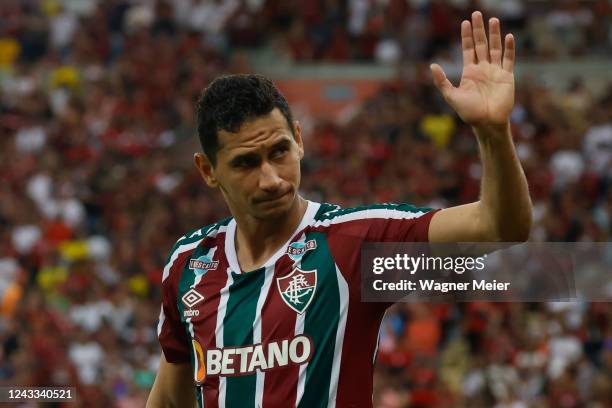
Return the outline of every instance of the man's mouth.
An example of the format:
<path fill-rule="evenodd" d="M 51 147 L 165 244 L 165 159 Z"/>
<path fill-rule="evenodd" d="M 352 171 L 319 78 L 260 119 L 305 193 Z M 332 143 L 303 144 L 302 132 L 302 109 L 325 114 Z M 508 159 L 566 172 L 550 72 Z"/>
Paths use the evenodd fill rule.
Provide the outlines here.
<path fill-rule="evenodd" d="M 275 195 L 275 196 L 258 199 L 257 200 L 256 202 L 258 203 L 269 202 L 275 201 L 280 199 L 289 193 L 290 192 L 289 190 L 279 195 Z"/>

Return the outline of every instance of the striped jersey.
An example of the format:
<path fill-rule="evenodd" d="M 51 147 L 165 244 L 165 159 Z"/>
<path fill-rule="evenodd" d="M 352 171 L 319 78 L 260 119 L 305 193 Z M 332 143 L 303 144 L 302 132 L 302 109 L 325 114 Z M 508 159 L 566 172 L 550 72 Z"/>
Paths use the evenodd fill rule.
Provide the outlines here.
<path fill-rule="evenodd" d="M 162 305 L 158 327 L 158 335 L 166 360 L 172 363 L 191 363 L 196 397 L 200 407 L 254 408 L 299 407 L 372 407 L 373 372 L 379 328 L 388 303 L 360 303 L 360 249 L 363 242 L 390 242 L 427 241 L 429 223 L 434 211 L 405 204 L 380 204 L 344 209 L 334 205 L 309 201 L 307 209 L 293 236 L 259 269 L 247 272 L 240 270 L 235 245 L 236 223 L 232 217 L 180 237 L 171 251 L 162 276 Z"/>

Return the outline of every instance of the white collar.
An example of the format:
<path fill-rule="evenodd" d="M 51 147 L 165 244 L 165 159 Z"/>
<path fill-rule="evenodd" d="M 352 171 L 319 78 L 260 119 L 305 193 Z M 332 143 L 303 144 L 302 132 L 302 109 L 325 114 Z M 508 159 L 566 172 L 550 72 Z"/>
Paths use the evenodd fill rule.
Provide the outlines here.
<path fill-rule="evenodd" d="M 321 204 L 307 200 L 307 208 L 298 226 L 287 241 L 266 261 L 262 267 L 266 268 L 274 264 L 285 252 L 290 242 L 295 238 L 296 234 L 312 222 Z M 227 226 L 225 238 L 225 253 L 230 269 L 236 273 L 243 273 L 239 265 L 235 244 L 235 237 L 237 224 L 233 217 Z"/>

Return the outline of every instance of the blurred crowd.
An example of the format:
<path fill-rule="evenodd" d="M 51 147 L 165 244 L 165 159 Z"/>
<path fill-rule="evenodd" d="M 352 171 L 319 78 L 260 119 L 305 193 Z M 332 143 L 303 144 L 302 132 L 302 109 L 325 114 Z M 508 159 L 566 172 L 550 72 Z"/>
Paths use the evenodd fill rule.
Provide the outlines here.
<path fill-rule="evenodd" d="M 22 58 L 32 61 L 52 50 L 65 57 L 73 47 L 92 58 L 108 58 L 124 51 L 122 36 L 147 29 L 155 34 L 175 38 L 188 33 L 224 55 L 239 48 L 269 47 L 278 57 L 296 61 L 375 61 L 390 63 L 447 58 L 460 59 L 457 27 L 473 10 L 480 9 L 501 19 L 504 29 L 514 32 L 523 56 L 548 60 L 559 58 L 608 55 L 612 49 L 612 3 L 607 0 L 286 0 L 4 0 L 0 6 L 0 37 L 3 41 L 4 54 L 12 54 L 10 49 L 21 48 Z"/>
<path fill-rule="evenodd" d="M 197 147 L 194 135 L 194 102 L 204 86 L 218 74 L 249 71 L 247 60 L 231 51 L 237 47 L 272 46 L 297 60 L 389 59 L 390 55 L 423 59 L 452 50 L 457 40 L 458 20 L 478 3 L 486 4 L 512 26 L 524 31 L 524 51 L 549 58 L 610 51 L 610 1 L 538 2 L 532 14 L 521 1 L 239 1 L 182 1 L 2 0 L 0 12 L 0 385 L 77 385 L 81 407 L 143 407 L 157 367 L 160 350 L 156 336 L 162 267 L 172 243 L 186 232 L 228 215 L 222 197 L 206 188 L 191 164 L 191 155 Z M 608 303 L 475 303 L 454 304 L 397 304 L 388 311 L 383 324 L 375 380 L 376 408 L 422 407 L 612 407 L 612 309 Z M 390 81 L 342 123 L 300 117 L 308 126 L 301 193 L 308 198 L 346 205 L 396 200 L 441 208 L 478 199 L 480 169 L 476 140 L 440 98 L 425 70 L 409 78 Z M 529 181 L 535 209 L 534 241 L 609 241 L 612 229 L 612 85 L 595 97 L 578 77 L 560 94 L 528 81 L 521 81 L 512 118 L 513 135 Z M 558 44 L 556 33 L 567 37 Z"/>

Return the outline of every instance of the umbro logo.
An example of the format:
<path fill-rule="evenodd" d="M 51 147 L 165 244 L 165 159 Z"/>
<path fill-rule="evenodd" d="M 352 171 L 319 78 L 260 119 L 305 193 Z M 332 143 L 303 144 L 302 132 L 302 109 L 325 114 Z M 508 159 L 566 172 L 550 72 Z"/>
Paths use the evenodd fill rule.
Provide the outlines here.
<path fill-rule="evenodd" d="M 204 296 L 202 295 L 193 288 L 190 289 L 190 290 L 185 293 L 182 297 L 182 301 L 185 306 L 189 308 L 191 308 L 203 300 L 204 300 Z"/>

